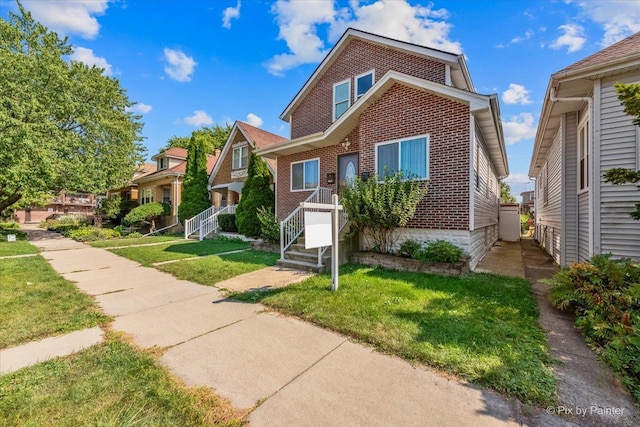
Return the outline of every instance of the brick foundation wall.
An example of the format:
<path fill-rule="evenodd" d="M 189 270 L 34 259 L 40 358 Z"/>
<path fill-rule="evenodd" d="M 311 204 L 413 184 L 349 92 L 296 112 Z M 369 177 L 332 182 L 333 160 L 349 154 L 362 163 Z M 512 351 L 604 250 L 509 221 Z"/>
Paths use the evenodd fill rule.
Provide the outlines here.
<path fill-rule="evenodd" d="M 347 79 L 351 79 L 351 105 L 354 101 L 354 77 L 374 69 L 376 82 L 391 70 L 439 83 L 445 85 L 445 64 L 395 49 L 356 39 L 349 43 L 336 58 L 306 95 L 304 99 L 292 113 L 291 132 L 292 139 L 326 130 L 332 123 L 333 95 L 333 85 Z"/>

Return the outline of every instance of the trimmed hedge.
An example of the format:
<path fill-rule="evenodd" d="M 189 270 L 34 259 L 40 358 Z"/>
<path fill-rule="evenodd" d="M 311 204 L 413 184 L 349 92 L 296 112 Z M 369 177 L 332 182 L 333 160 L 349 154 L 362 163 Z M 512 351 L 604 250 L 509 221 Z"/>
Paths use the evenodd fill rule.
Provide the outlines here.
<path fill-rule="evenodd" d="M 236 214 L 218 214 L 218 223 L 222 231 L 227 232 L 237 232 L 236 221 Z"/>

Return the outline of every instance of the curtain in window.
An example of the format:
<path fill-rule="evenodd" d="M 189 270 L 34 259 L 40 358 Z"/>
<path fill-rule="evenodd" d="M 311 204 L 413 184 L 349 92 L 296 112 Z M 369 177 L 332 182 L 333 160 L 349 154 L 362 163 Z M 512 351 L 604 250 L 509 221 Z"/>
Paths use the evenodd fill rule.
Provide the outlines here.
<path fill-rule="evenodd" d="M 318 186 L 319 170 L 318 171 L 319 164 L 318 160 L 309 161 L 305 162 L 305 167 L 304 176 L 305 180 L 304 184 L 305 188 L 314 188 Z"/>
<path fill-rule="evenodd" d="M 405 178 L 427 178 L 427 149 L 426 138 L 419 138 L 417 139 L 407 140 L 402 142 L 401 151 L 401 167 Z"/>
<path fill-rule="evenodd" d="M 391 143 L 393 144 L 378 145 L 378 167 L 377 174 L 381 177 L 387 175 L 391 175 L 395 174 L 398 170 L 398 163 L 399 147 L 398 143 Z"/>

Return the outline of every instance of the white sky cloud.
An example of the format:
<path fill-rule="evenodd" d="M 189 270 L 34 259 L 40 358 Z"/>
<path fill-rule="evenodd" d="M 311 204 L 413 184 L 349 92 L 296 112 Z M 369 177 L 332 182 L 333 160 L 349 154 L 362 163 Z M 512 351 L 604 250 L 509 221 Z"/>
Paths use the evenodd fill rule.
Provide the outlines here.
<path fill-rule="evenodd" d="M 581 1 L 579 4 L 585 14 L 593 21 L 603 25 L 604 33 L 601 43 L 602 47 L 608 46 L 636 32 L 640 31 L 640 0 L 617 0 L 595 1 Z"/>
<path fill-rule="evenodd" d="M 180 82 L 189 82 L 197 64 L 192 57 L 187 56 L 185 53 L 179 50 L 175 50 L 168 48 L 164 48 L 164 59 L 167 63 L 164 70 L 171 78 Z"/>
<path fill-rule="evenodd" d="M 253 126 L 257 127 L 261 127 L 263 123 L 263 121 L 260 117 L 253 113 L 249 113 L 247 116 L 247 123 Z"/>
<path fill-rule="evenodd" d="M 194 110 L 192 115 L 184 118 L 184 122 L 190 125 L 194 126 L 213 125 L 213 120 L 205 111 L 201 110 Z"/>
<path fill-rule="evenodd" d="M 506 178 L 502 180 L 507 183 L 524 183 L 533 182 L 528 176 L 527 174 L 523 173 L 510 173 Z"/>
<path fill-rule="evenodd" d="M 70 55 L 70 59 L 74 61 L 82 62 L 90 66 L 95 66 L 103 69 L 104 75 L 108 76 L 112 76 L 112 68 L 105 58 L 101 57 L 95 55 L 92 49 L 81 47 L 75 47 L 74 52 Z"/>
<path fill-rule="evenodd" d="M 444 9 L 433 9 L 433 6 L 411 5 L 405 0 L 379 0 L 369 4 L 360 5 L 358 1 L 351 1 L 348 6 L 335 11 L 333 2 L 325 1 L 296 1 L 278 0 L 272 8 L 272 13 L 276 15 L 276 20 L 280 29 L 278 38 L 285 41 L 290 52 L 276 55 L 266 64 L 269 72 L 275 75 L 282 75 L 285 71 L 306 63 L 321 62 L 328 50 L 323 40 L 318 36 L 318 30 L 329 24 L 328 41 L 335 42 L 349 26 L 354 28 L 409 42 L 457 53 L 463 52 L 460 43 L 449 39 L 450 24 L 445 21 L 448 16 L 448 11 Z"/>
<path fill-rule="evenodd" d="M 40 22 L 52 30 L 62 34 L 76 34 L 86 39 L 92 39 L 96 37 L 99 32 L 100 26 L 94 15 L 99 16 L 104 14 L 108 6 L 108 0 L 93 0 L 59 1 L 25 0 L 21 2 L 25 8 L 32 13 L 34 19 Z"/>
<path fill-rule="evenodd" d="M 511 145 L 526 139 L 532 139 L 535 137 L 537 124 L 535 122 L 534 116 L 530 113 L 521 113 L 518 115 L 513 117 L 508 121 L 504 121 L 502 122 L 506 145 Z"/>
<path fill-rule="evenodd" d="M 566 24 L 558 27 L 558 29 L 564 33 L 549 45 L 551 48 L 556 49 L 567 48 L 567 53 L 575 52 L 581 49 L 586 42 L 586 38 L 584 34 L 584 28 L 577 24 Z"/>
<path fill-rule="evenodd" d="M 530 91 L 522 85 L 511 83 L 506 91 L 503 92 L 502 96 L 502 100 L 507 104 L 521 104 L 519 105 L 531 104 L 532 102 L 529 97 Z"/>
<path fill-rule="evenodd" d="M 150 112 L 152 109 L 152 107 L 153 106 L 139 102 L 129 108 L 129 110 L 135 112 L 135 113 L 144 114 Z"/>
<path fill-rule="evenodd" d="M 236 19 L 240 17 L 240 10 L 241 4 L 240 0 L 238 0 L 236 7 L 228 7 L 223 11 L 222 18 L 222 25 L 224 28 L 231 29 L 231 20 Z"/>

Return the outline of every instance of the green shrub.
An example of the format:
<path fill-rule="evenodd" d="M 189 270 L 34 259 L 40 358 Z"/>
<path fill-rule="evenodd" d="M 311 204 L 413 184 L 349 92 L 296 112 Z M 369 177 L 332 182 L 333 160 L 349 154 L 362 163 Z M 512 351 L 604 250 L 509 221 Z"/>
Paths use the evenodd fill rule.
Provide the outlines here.
<path fill-rule="evenodd" d="M 112 239 L 120 237 L 120 233 L 113 229 L 102 228 L 96 227 L 84 227 L 76 229 L 65 232 L 65 236 L 81 242 L 93 241 L 102 240 Z"/>
<path fill-rule="evenodd" d="M 461 257 L 463 253 L 462 249 L 445 240 L 438 240 L 427 245 L 423 248 L 415 252 L 414 257 L 416 259 L 434 262 L 447 262 L 452 263 L 457 261 Z"/>
<path fill-rule="evenodd" d="M 400 244 L 399 251 L 400 255 L 408 257 L 413 258 L 416 252 L 421 249 L 421 244 L 413 240 L 409 239 Z"/>
<path fill-rule="evenodd" d="M 263 207 L 273 207 L 275 204 L 275 198 L 273 190 L 271 189 L 270 174 L 266 163 L 259 157 L 252 153 L 248 167 L 248 176 L 242 190 L 242 196 L 236 210 L 236 223 L 238 231 L 245 236 L 255 237 L 259 237 L 261 232 L 261 224 L 257 216 L 258 208 Z"/>
<path fill-rule="evenodd" d="M 155 229 L 155 222 L 160 216 L 169 215 L 171 211 L 171 206 L 165 203 L 153 202 L 151 203 L 143 204 L 133 209 L 125 216 L 124 220 L 126 224 L 139 224 L 143 225 L 150 224 L 152 230 Z"/>
<path fill-rule="evenodd" d="M 577 325 L 587 341 L 612 368 L 622 376 L 623 383 L 630 389 L 636 400 L 640 402 L 640 266 L 635 262 L 627 259 L 614 261 L 609 254 L 595 256 L 588 262 L 571 263 L 569 267 L 561 270 L 551 279 L 546 281 L 551 287 L 551 301 L 558 309 L 575 311 Z"/>
<path fill-rule="evenodd" d="M 11 221 L 7 222 L 0 222 L 0 229 L 11 230 L 18 230 L 19 228 L 19 224 L 16 222 Z"/>
<path fill-rule="evenodd" d="M 135 231 L 137 232 L 132 232 L 126 235 L 125 238 L 139 238 L 144 236 L 139 232 Z"/>
<path fill-rule="evenodd" d="M 221 230 L 225 232 L 237 232 L 236 221 L 236 214 L 218 214 L 218 223 Z"/>
<path fill-rule="evenodd" d="M 183 225 L 187 219 L 191 218 L 205 210 L 211 207 L 210 197 L 208 187 L 207 158 L 204 145 L 204 141 L 192 134 L 189 142 L 186 168 L 180 205 L 178 207 L 178 219 Z"/>
<path fill-rule="evenodd" d="M 51 219 L 41 222 L 40 227 L 45 228 L 49 230 L 61 233 L 65 233 L 69 231 L 78 229 L 86 226 L 90 224 L 91 220 L 87 216 L 81 215 L 63 215 L 56 219 Z"/>
<path fill-rule="evenodd" d="M 260 237 L 270 243 L 280 243 L 280 224 L 276 217 L 271 208 L 259 207 L 257 213 L 257 217 L 260 223 Z"/>

